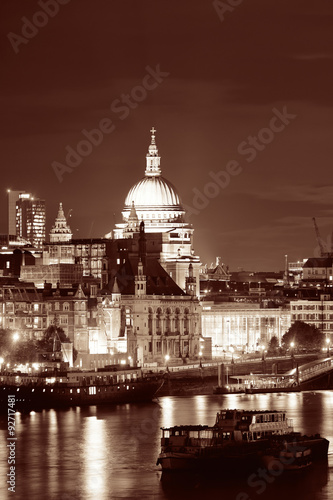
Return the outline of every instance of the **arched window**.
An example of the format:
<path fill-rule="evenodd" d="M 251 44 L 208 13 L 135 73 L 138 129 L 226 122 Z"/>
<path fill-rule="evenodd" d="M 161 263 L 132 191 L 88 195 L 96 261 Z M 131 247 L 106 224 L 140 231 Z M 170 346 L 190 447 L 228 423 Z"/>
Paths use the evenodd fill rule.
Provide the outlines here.
<path fill-rule="evenodd" d="M 162 309 L 160 308 L 158 308 L 156 312 L 157 313 L 156 324 L 156 334 L 160 335 L 162 330 L 162 317 L 161 319 L 162 313 Z"/>
<path fill-rule="evenodd" d="M 189 312 L 188 308 L 185 308 L 184 313 L 184 334 L 188 335 L 189 333 Z"/>
<path fill-rule="evenodd" d="M 179 314 L 180 316 L 180 312 L 179 308 L 176 308 L 175 313 L 175 331 L 178 335 L 180 332 L 180 319 Z"/>
<path fill-rule="evenodd" d="M 66 301 L 63 305 L 63 311 L 69 311 L 70 309 L 69 303 L 67 302 Z"/>
<path fill-rule="evenodd" d="M 171 312 L 170 308 L 167 308 L 166 312 L 165 329 L 165 333 L 169 333 L 171 330 L 171 317 L 170 319 Z"/>
<path fill-rule="evenodd" d="M 149 335 L 152 335 L 153 331 L 153 311 L 151 307 L 149 307 L 148 310 L 148 331 Z"/>

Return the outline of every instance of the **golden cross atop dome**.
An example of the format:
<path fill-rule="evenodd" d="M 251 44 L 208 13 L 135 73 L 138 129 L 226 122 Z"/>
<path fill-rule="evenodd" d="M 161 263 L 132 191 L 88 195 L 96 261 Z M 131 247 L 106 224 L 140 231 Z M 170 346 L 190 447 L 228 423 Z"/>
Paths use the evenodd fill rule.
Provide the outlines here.
<path fill-rule="evenodd" d="M 151 144 L 154 145 L 155 145 L 155 134 L 156 130 L 153 126 L 152 129 L 150 131 L 152 135 L 151 140 Z"/>

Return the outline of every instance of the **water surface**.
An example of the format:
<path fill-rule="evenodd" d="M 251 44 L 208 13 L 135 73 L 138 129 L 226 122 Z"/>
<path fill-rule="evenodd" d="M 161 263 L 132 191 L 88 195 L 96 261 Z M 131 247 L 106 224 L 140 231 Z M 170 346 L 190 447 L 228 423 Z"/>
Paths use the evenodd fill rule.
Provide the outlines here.
<path fill-rule="evenodd" d="M 103 406 L 71 409 L 60 411 L 50 410 L 26 415 L 16 414 L 16 494 L 7 491 L 6 476 L 8 472 L 7 421 L 1 416 L 0 437 L 1 441 L 0 456 L 0 499 L 12 498 L 18 500 L 104 500 L 111 499 L 146 500 L 178 499 L 273 500 L 282 499 L 333 500 L 333 390 L 301 393 L 245 395 L 241 394 L 229 395 L 178 397 L 161 397 L 157 403 L 138 405 Z M 270 478 L 271 482 L 261 480 L 256 486 L 251 486 L 244 480 L 203 481 L 197 478 L 187 479 L 181 476 L 175 481 L 161 481 L 161 473 L 156 461 L 160 448 L 160 427 L 181 424 L 214 424 L 216 412 L 222 408 L 267 409 L 282 409 L 287 411 L 288 417 L 293 419 L 295 429 L 308 434 L 319 433 L 332 442 L 327 468 L 321 466 L 310 471 L 303 477 L 283 480 Z"/>

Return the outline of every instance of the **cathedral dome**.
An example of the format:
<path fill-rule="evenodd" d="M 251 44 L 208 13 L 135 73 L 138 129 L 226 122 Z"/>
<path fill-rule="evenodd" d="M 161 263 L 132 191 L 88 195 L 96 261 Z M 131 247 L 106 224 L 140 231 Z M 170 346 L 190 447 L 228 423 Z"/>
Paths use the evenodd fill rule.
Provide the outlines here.
<path fill-rule="evenodd" d="M 155 131 L 154 127 L 151 131 L 152 134 L 151 141 L 146 158 L 146 164 L 145 177 L 132 186 L 125 200 L 125 205 L 122 213 L 124 222 L 128 222 L 131 211 L 135 208 L 136 215 L 140 221 L 144 221 L 146 225 L 146 230 L 158 231 L 157 223 L 161 222 L 159 229 L 168 230 L 167 223 L 183 222 L 185 212 L 183 208 L 178 194 L 174 186 L 161 175 L 160 162 L 160 158 L 155 141 Z"/>
<path fill-rule="evenodd" d="M 182 210 L 180 199 L 174 186 L 167 180 L 160 175 L 157 176 L 147 176 L 142 179 L 132 186 L 125 200 L 125 207 L 131 207 L 132 203 L 134 203 L 136 210 L 144 207 Z"/>

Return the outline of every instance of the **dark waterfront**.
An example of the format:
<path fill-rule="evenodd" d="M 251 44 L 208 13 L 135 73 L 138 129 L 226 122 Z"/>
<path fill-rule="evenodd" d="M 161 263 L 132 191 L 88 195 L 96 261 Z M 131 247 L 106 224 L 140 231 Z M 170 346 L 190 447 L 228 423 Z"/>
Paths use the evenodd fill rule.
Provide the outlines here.
<path fill-rule="evenodd" d="M 0 466 L 1 476 L 0 499 L 14 498 L 18 500 L 60 500 L 153 499 L 229 499 L 241 500 L 291 498 L 329 500 L 333 499 L 333 391 L 318 392 L 278 394 L 174 397 L 161 397 L 157 403 L 142 405 L 124 405 L 104 407 L 76 408 L 65 411 L 47 411 L 16 416 L 16 493 L 7 492 L 6 477 L 8 473 L 7 422 L 1 416 L 1 437 Z M 161 481 L 161 472 L 155 464 L 160 448 L 160 427 L 181 424 L 214 424 L 216 411 L 224 407 L 252 409 L 285 409 L 294 422 L 295 429 L 310 434 L 319 432 L 331 442 L 328 468 L 321 466 L 309 471 L 306 476 L 296 477 L 291 480 L 275 479 L 269 485 L 262 482 L 256 486 L 248 486 L 247 481 L 225 480 L 213 484 L 192 478 L 189 482 L 182 478 L 172 483 Z"/>

